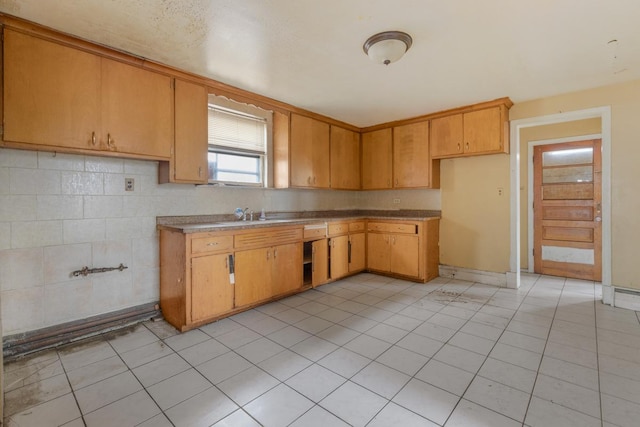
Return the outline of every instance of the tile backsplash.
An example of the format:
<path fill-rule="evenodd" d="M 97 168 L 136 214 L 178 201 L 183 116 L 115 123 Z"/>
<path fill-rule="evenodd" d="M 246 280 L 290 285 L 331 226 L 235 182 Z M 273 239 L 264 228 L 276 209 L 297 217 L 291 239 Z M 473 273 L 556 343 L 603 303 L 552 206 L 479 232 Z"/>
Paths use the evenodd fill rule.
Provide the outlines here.
<path fill-rule="evenodd" d="M 294 211 L 340 209 L 440 209 L 440 190 L 354 191 L 305 190 L 220 187 L 157 183 L 158 162 L 6 149 L 0 149 L 0 291 L 3 335 L 11 335 L 159 300 L 159 261 L 156 216 L 201 215 L 231 213 L 235 207 L 248 207 L 258 212 L 263 208 L 267 211 Z M 81 277 L 72 277 L 71 272 L 85 267 L 114 267 L 122 263 L 129 269 Z M 125 192 L 125 178 L 135 178 L 134 191 Z M 393 198 L 400 199 L 401 204 L 393 203 Z"/>

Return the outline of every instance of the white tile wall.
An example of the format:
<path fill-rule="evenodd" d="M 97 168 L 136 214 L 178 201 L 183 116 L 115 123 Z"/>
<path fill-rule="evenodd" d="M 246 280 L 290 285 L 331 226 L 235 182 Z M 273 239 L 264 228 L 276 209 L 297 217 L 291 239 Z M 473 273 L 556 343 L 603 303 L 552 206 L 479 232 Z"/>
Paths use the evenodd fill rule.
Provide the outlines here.
<path fill-rule="evenodd" d="M 200 186 L 157 183 L 157 162 L 5 149 L 0 149 L 0 283 L 3 335 L 10 335 L 159 300 L 159 260 L 156 216 L 181 215 L 198 215 L 231 213 L 235 207 L 248 207 L 258 213 L 262 207 L 267 211 L 300 211 L 334 209 L 440 209 L 440 192 L 435 190 L 373 191 L 363 192 L 312 190 L 285 190 Z M 122 263 L 130 268 L 126 270 L 73 278 L 70 273 L 83 267 L 115 267 Z M 124 177 L 135 179 L 135 191 L 127 192 L 124 188 Z M 401 204 L 393 204 L 393 198 L 401 198 Z"/>

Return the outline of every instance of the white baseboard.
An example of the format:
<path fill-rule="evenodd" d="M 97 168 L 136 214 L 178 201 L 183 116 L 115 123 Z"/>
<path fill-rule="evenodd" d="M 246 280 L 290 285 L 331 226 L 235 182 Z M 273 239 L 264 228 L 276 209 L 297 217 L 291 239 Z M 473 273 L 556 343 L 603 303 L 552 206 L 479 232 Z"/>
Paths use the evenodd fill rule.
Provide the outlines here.
<path fill-rule="evenodd" d="M 501 287 L 507 287 L 507 274 L 476 270 L 444 265 L 439 265 L 439 275 L 442 277 L 452 278 Z"/>
<path fill-rule="evenodd" d="M 627 309 L 636 311 L 640 311 L 640 290 L 628 289 L 612 287 L 613 289 L 613 306 L 615 307 Z"/>

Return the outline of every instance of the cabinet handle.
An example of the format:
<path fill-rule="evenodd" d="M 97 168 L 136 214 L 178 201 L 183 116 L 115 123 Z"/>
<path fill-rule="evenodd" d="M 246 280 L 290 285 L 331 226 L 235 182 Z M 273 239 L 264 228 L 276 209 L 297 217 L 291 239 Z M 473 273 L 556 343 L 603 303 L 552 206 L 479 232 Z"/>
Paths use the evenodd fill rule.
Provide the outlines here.
<path fill-rule="evenodd" d="M 228 269 L 228 257 L 225 257 L 225 269 Z"/>
<path fill-rule="evenodd" d="M 390 188 L 391 184 L 391 180 L 389 178 L 387 181 L 387 184 Z"/>
<path fill-rule="evenodd" d="M 313 180 L 313 184 L 316 184 L 316 178 L 314 175 Z"/>
<path fill-rule="evenodd" d="M 95 131 L 93 131 L 92 134 L 91 138 L 91 142 L 93 146 L 96 146 L 97 141 Z"/>
<path fill-rule="evenodd" d="M 398 180 L 396 177 L 395 181 L 395 185 L 397 188 L 398 184 Z"/>
<path fill-rule="evenodd" d="M 266 259 L 269 260 L 270 258 L 269 250 L 267 250 L 266 253 Z"/>
<path fill-rule="evenodd" d="M 276 259 L 277 255 L 277 249 L 274 249 L 273 254 L 273 258 Z"/>
<path fill-rule="evenodd" d="M 351 259 L 352 243 L 349 236 L 348 247 L 348 263 L 351 264 Z"/>
<path fill-rule="evenodd" d="M 459 142 L 457 145 L 457 151 L 460 152 L 461 150 L 461 145 Z"/>
<path fill-rule="evenodd" d="M 202 167 L 199 167 L 198 170 L 198 176 L 201 177 L 202 175 Z"/>
<path fill-rule="evenodd" d="M 107 138 L 107 143 L 108 147 L 113 148 L 115 148 L 115 144 L 113 139 L 111 137 L 109 132 Z"/>
<path fill-rule="evenodd" d="M 467 141 L 466 145 L 466 149 L 468 152 L 469 148 L 469 144 Z"/>
<path fill-rule="evenodd" d="M 218 242 L 210 242 L 212 243 L 208 243 L 207 246 L 214 246 L 218 245 Z"/>
<path fill-rule="evenodd" d="M 395 235 L 392 239 L 393 246 L 394 244 L 395 246 L 396 239 Z"/>
<path fill-rule="evenodd" d="M 316 249 L 314 246 L 312 249 L 312 258 L 311 262 L 312 266 L 312 273 L 315 272 L 315 257 Z"/>
<path fill-rule="evenodd" d="M 311 176 L 309 176 L 307 182 L 308 180 L 308 184 L 311 184 L 312 183 L 312 179 Z"/>

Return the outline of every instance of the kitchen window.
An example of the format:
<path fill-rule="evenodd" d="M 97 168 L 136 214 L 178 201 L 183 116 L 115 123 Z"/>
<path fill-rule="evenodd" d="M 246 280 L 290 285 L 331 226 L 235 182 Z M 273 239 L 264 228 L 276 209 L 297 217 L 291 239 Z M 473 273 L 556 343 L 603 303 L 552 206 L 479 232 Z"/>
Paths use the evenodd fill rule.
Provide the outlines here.
<path fill-rule="evenodd" d="M 208 142 L 209 146 L 208 163 L 209 182 L 212 183 L 247 186 L 267 186 L 268 159 L 270 138 L 271 112 L 250 105 L 242 104 L 223 98 L 210 95 L 208 115 Z"/>

